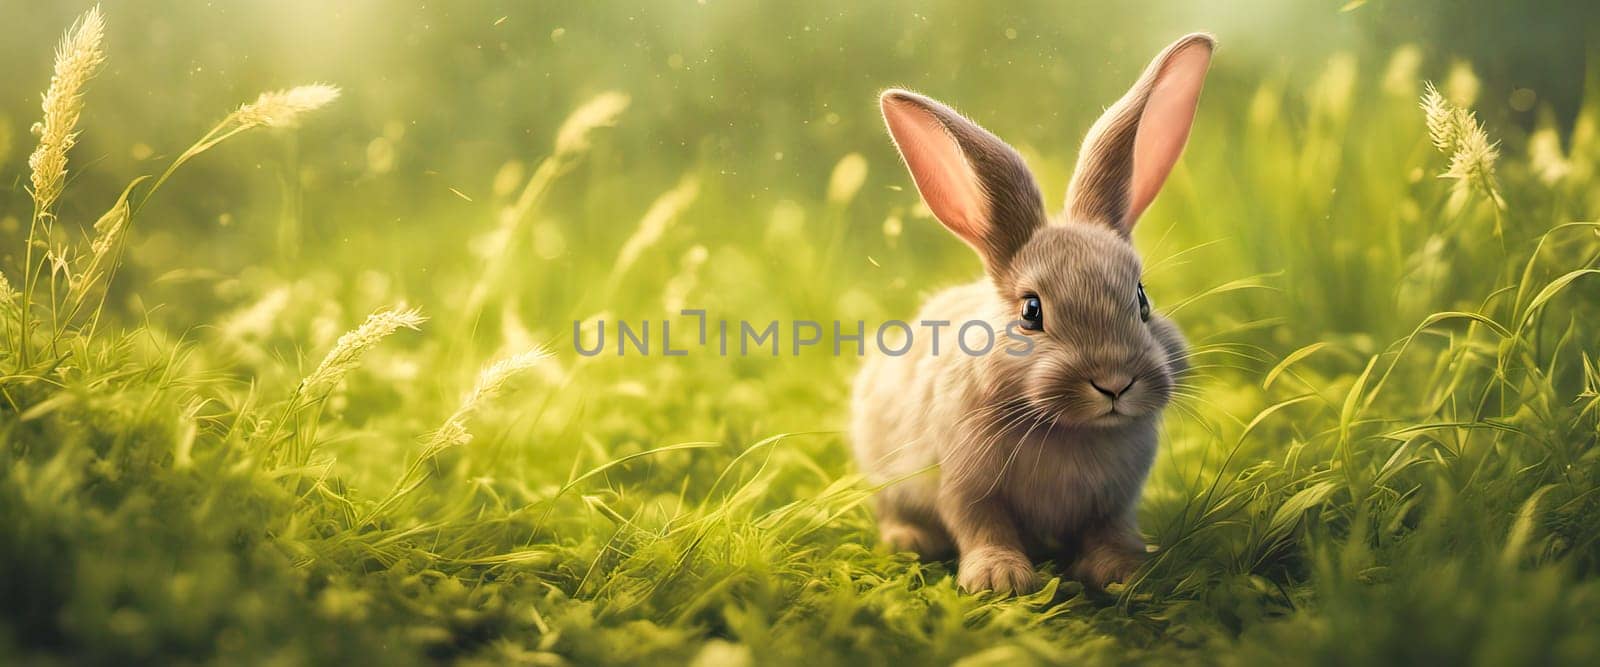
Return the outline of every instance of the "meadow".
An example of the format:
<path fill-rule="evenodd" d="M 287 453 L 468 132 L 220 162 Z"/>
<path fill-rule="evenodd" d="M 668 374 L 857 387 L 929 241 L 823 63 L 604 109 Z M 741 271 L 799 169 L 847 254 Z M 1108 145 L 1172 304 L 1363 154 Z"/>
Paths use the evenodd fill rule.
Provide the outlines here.
<path fill-rule="evenodd" d="M 1280 11 L 1242 1 L 1216 13 L 1148 2 L 1124 6 L 702 3 L 413 6 L 148 1 L 106 4 L 14 3 L 0 14 L 30 33 L 0 46 L 7 89 L 0 116 L 0 664 L 969 664 L 1157 663 L 1594 664 L 1600 660 L 1600 315 L 1600 53 L 1564 52 L 1536 90 L 1506 73 L 1517 59 L 1482 57 L 1425 29 L 1448 13 L 1357 2 Z M 1043 562 L 1047 586 L 1024 598 L 959 592 L 950 562 L 924 562 L 879 546 L 869 500 L 843 432 L 856 356 L 822 346 L 779 355 L 578 355 L 573 322 L 671 320 L 674 333 L 695 329 L 687 307 L 721 319 L 873 322 L 910 317 L 926 293 L 977 276 L 979 262 L 923 208 L 877 117 L 876 90 L 898 84 L 940 96 L 1017 145 L 1059 206 L 1081 134 L 1166 41 L 1195 28 L 1215 31 L 1221 44 L 1187 152 L 1135 234 L 1154 306 L 1181 325 L 1197 352 L 1141 504 L 1141 526 L 1156 551 L 1130 582 L 1092 591 Z M 1505 36 L 1566 49 L 1592 10 L 1574 6 L 1548 33 Z M 1321 26 L 1308 33 L 1262 30 L 1258 22 Z"/>

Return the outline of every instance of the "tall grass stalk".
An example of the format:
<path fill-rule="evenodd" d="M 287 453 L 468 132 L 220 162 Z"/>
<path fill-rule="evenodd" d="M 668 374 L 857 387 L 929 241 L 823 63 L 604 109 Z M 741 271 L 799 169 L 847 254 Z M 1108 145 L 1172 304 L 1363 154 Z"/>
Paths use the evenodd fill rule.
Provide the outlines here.
<path fill-rule="evenodd" d="M 593 133 L 598 129 L 614 125 L 630 105 L 631 99 L 626 93 L 607 91 L 588 100 L 566 118 L 557 131 L 552 154 L 541 161 L 520 190 L 514 202 L 499 212 L 495 246 L 467 295 L 460 313 L 462 326 L 468 331 L 474 330 L 492 294 L 507 281 L 507 273 L 516 257 L 517 249 L 522 247 L 536 208 L 559 178 L 576 166 L 591 147 Z"/>
<path fill-rule="evenodd" d="M 317 83 L 284 90 L 264 92 L 255 101 L 244 104 L 230 113 L 198 140 L 180 153 L 143 193 L 138 202 L 128 208 L 121 232 L 125 236 L 134 216 L 145 207 L 158 190 L 186 163 L 231 137 L 258 127 L 290 128 L 299 125 L 305 115 L 337 100 L 340 94 L 339 88 L 325 83 Z M 117 242 L 114 261 L 109 262 L 103 282 L 110 283 L 120 265 L 123 244 Z M 105 291 L 101 293 L 101 301 L 96 306 L 90 328 L 97 326 L 104 306 Z M 124 205 L 134 187 L 138 185 L 142 177 L 131 184 L 118 205 Z"/>
<path fill-rule="evenodd" d="M 324 83 L 261 94 L 254 102 L 242 105 L 173 161 L 132 204 L 136 189 L 150 178 L 144 175 L 131 181 L 109 210 L 95 222 L 86 252 L 76 253 L 69 247 L 56 245 L 55 208 L 65 186 L 69 153 L 78 140 L 77 125 L 84 108 L 83 89 L 105 63 L 104 36 L 106 23 L 97 5 L 80 17 L 66 32 L 56 52 L 52 79 L 42 99 L 43 118 L 34 128 L 40 142 L 28 159 L 33 210 L 26 243 L 15 350 L 24 369 L 33 367 L 36 305 L 49 309 L 47 353 L 57 359 L 63 337 L 75 331 L 80 316 L 89 310 L 90 296 L 98 295 L 83 335 L 94 336 L 135 215 L 183 164 L 234 135 L 258 127 L 294 127 L 307 114 L 337 99 L 340 90 Z M 47 273 L 50 285 L 50 297 L 41 304 L 37 290 Z M 65 282 L 64 290 L 57 291 L 58 282 Z"/>
<path fill-rule="evenodd" d="M 270 424 L 265 436 L 254 445 L 263 451 L 271 468 L 286 465 L 303 466 L 308 462 L 315 448 L 317 427 L 321 417 L 321 409 L 330 394 L 360 362 L 362 356 L 384 339 L 403 329 L 417 331 L 426 320 L 418 308 L 385 308 L 373 313 L 358 327 L 341 335 L 316 368 L 302 380 Z M 287 435 L 290 443 L 289 451 L 280 453 L 281 437 Z"/>
<path fill-rule="evenodd" d="M 407 468 L 391 492 L 376 505 L 361 523 L 366 523 L 383 514 L 416 490 L 426 481 L 429 471 L 439 455 L 450 449 L 466 446 L 473 439 L 467 423 L 468 418 L 504 390 L 507 383 L 514 377 L 535 367 L 551 354 L 545 349 L 537 348 L 499 360 L 484 368 L 479 374 L 473 387 L 461 400 L 453 413 L 445 419 L 442 425 L 427 437 L 420 453 Z"/>
<path fill-rule="evenodd" d="M 83 107 L 83 89 L 105 61 L 103 44 L 105 23 L 96 5 L 82 15 L 66 32 L 56 50 L 52 78 L 42 100 L 43 118 L 34 128 L 40 142 L 27 161 L 31 170 L 30 191 L 33 201 L 33 211 L 26 243 L 21 310 L 24 314 L 16 346 L 24 367 L 31 366 L 31 326 L 27 317 L 32 311 L 37 285 L 49 262 L 36 266 L 35 251 L 50 251 L 54 242 L 54 207 L 65 186 L 68 156 L 77 139 L 77 126 Z M 52 295 L 51 308 L 54 320 L 54 300 Z"/>

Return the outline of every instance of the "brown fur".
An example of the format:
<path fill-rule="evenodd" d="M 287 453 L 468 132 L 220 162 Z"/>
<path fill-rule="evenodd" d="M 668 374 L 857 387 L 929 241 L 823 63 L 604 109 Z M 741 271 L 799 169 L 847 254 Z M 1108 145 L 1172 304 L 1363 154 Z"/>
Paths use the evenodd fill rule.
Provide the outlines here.
<path fill-rule="evenodd" d="M 1037 294 L 1044 306 L 1044 331 L 1030 333 L 1035 349 L 1024 357 L 1005 353 L 1005 337 L 985 356 L 969 356 L 944 339 L 936 356 L 929 335 L 916 336 L 908 355 L 870 357 L 855 380 L 852 431 L 858 463 L 871 481 L 888 484 L 877 499 L 881 537 L 893 546 L 936 558 L 959 552 L 959 585 L 968 590 L 1031 591 L 1038 585 L 1030 556 L 1060 557 L 1073 564 L 1073 574 L 1095 587 L 1123 579 L 1137 567 L 1145 550 L 1134 516 L 1137 500 L 1156 451 L 1160 415 L 1185 364 L 1185 344 L 1176 326 L 1160 316 L 1141 321 L 1135 293 L 1143 269 L 1127 235 L 1146 201 L 1129 201 L 1132 191 L 1154 193 L 1171 163 L 1134 163 L 1138 132 L 1153 136 L 1160 161 L 1177 158 L 1170 141 L 1188 136 L 1182 105 L 1163 98 L 1164 115 L 1155 122 L 1140 115 L 1168 70 L 1194 75 L 1198 45 L 1209 63 L 1210 38 L 1189 35 L 1164 51 L 1123 101 L 1109 110 L 1088 137 L 1063 220 L 1047 221 L 1036 183 L 1016 152 L 991 134 L 932 99 L 898 90 L 883 94 L 884 113 L 922 193 L 941 220 L 975 247 L 984 260 L 987 278 L 935 294 L 925 305 L 917 320 L 986 321 L 999 333 L 1016 320 L 1024 295 Z M 1095 384 L 1128 388 L 1115 398 L 1096 389 Z M 959 199 L 965 192 L 981 192 L 982 202 Z M 935 155 L 937 150 L 960 150 L 960 156 Z M 972 210 L 987 216 L 968 220 Z"/>

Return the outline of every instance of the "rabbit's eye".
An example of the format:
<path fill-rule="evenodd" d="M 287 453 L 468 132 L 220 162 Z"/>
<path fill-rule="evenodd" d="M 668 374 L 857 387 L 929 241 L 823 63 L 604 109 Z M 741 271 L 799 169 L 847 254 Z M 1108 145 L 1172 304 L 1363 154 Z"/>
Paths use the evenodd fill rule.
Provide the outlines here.
<path fill-rule="evenodd" d="M 1043 331 L 1043 324 L 1042 303 L 1037 295 L 1028 295 L 1024 297 L 1021 314 L 1022 328 L 1031 331 Z"/>
<path fill-rule="evenodd" d="M 1142 321 L 1148 322 L 1151 314 L 1151 305 L 1141 282 L 1136 287 L 1138 312 Z"/>

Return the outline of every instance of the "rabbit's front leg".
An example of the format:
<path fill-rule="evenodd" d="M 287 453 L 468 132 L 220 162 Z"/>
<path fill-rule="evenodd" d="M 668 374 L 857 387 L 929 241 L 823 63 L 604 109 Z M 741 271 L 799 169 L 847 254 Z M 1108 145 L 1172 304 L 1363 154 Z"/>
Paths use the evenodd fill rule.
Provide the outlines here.
<path fill-rule="evenodd" d="M 1146 547 L 1131 517 L 1111 520 L 1086 532 L 1081 538 L 1081 552 L 1073 568 L 1074 577 L 1088 586 L 1102 589 L 1109 583 L 1127 581 L 1142 563 L 1146 555 Z"/>
<path fill-rule="evenodd" d="M 959 549 L 958 582 L 962 589 L 971 592 L 991 590 L 1003 593 L 1028 594 L 1038 589 L 1038 580 L 1031 561 L 1026 555 L 1014 520 L 998 498 L 987 492 L 968 493 L 959 485 L 950 485 L 940 489 L 939 512 Z"/>

